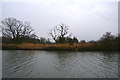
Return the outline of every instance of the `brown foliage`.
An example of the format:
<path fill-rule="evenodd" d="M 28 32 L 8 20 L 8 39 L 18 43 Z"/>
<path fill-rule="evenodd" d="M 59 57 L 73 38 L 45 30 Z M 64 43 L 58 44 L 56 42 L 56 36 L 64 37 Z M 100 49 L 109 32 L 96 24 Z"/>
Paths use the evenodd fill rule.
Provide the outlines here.
<path fill-rule="evenodd" d="M 35 50 L 76 50 L 74 51 L 83 50 L 93 50 L 95 47 L 95 43 L 75 43 L 71 45 L 66 43 L 67 44 L 62 44 L 58 43 L 54 44 L 39 44 L 27 43 L 23 43 L 18 45 L 14 44 L 2 44 L 3 49 L 21 49 L 26 50 L 24 49 Z"/>

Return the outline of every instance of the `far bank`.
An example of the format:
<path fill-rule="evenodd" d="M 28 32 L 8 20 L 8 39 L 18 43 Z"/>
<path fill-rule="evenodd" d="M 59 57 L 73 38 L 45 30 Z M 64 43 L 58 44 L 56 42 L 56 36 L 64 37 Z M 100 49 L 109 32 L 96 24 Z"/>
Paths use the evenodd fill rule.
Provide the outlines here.
<path fill-rule="evenodd" d="M 106 46 L 104 44 L 104 46 L 99 43 L 76 43 L 72 44 L 64 43 L 66 44 L 59 43 L 47 44 L 49 43 L 45 44 L 35 43 L 37 44 L 33 43 L 24 43 L 20 44 L 1 44 L 2 46 L 2 50 L 50 50 L 54 51 L 55 50 L 62 51 L 66 50 L 64 51 L 118 51 L 118 44 L 114 45 L 110 45 Z"/>

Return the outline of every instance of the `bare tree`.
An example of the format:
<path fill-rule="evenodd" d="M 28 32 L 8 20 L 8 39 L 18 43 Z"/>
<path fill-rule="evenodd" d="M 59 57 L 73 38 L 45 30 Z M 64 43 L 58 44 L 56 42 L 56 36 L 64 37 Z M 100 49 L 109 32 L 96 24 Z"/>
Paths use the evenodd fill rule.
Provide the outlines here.
<path fill-rule="evenodd" d="M 59 24 L 59 26 L 55 26 L 52 30 L 51 29 L 49 33 L 51 37 L 52 37 L 55 42 L 61 38 L 62 38 L 66 37 L 64 36 L 68 34 L 68 26 L 64 24 Z"/>
<path fill-rule="evenodd" d="M 2 26 L 2 36 L 5 37 L 11 38 L 14 39 L 18 39 L 22 37 L 30 37 L 33 31 L 32 27 L 31 27 L 29 22 L 26 22 L 24 23 L 14 18 L 8 18 L 4 19 L 2 22 L 1 20 Z"/>
<path fill-rule="evenodd" d="M 49 35 L 50 33 L 50 35 L 53 39 L 55 42 L 57 40 L 59 36 L 57 28 L 57 26 L 52 29 L 54 30 L 50 30 Z"/>

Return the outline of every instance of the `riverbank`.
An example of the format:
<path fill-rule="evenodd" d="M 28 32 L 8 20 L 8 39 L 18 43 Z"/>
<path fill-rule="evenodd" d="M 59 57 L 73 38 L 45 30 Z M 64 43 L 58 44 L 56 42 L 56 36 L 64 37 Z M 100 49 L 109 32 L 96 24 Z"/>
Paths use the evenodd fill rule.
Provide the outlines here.
<path fill-rule="evenodd" d="M 98 43 L 81 43 L 67 44 L 62 44 L 58 43 L 52 44 L 42 44 L 36 43 L 38 44 L 30 43 L 24 43 L 20 44 L 2 44 L 2 50 L 60 50 L 75 51 L 104 51 L 107 49 L 103 49 Z M 117 51 L 117 49 L 108 49 L 110 50 L 106 50 L 109 51 Z"/>

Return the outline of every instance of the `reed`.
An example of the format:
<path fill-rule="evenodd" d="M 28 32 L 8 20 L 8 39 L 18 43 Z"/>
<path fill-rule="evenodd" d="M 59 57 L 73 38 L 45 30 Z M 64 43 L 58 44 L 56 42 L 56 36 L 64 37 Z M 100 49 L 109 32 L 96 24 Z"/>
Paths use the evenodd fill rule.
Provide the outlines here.
<path fill-rule="evenodd" d="M 96 46 L 96 44 L 94 43 L 76 43 L 72 44 L 72 45 L 67 43 L 65 44 L 55 43 L 57 44 L 40 44 L 36 43 L 38 44 L 30 43 L 23 43 L 21 44 L 2 44 L 2 49 L 15 49 L 28 50 L 28 49 L 31 50 L 76 50 L 74 51 L 83 50 L 95 50 Z"/>

